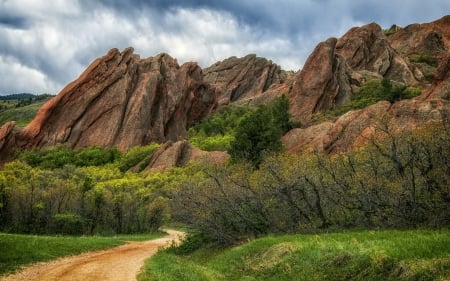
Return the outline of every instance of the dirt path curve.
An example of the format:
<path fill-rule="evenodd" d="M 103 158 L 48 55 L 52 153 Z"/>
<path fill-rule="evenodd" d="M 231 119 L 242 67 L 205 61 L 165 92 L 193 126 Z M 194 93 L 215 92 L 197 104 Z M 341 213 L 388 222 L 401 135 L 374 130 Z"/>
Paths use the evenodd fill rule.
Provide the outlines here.
<path fill-rule="evenodd" d="M 178 241 L 185 233 L 172 230 L 165 230 L 169 235 L 162 238 L 143 242 L 129 242 L 124 245 L 110 249 L 86 253 L 75 256 L 67 257 L 48 262 L 35 264 L 13 275 L 6 276 L 1 280 L 8 281 L 24 280 L 35 281 L 89 281 L 93 280 L 100 281 L 128 281 L 135 280 L 138 273 L 143 265 L 145 260 L 156 253 L 158 249 L 169 244 L 172 241 Z"/>

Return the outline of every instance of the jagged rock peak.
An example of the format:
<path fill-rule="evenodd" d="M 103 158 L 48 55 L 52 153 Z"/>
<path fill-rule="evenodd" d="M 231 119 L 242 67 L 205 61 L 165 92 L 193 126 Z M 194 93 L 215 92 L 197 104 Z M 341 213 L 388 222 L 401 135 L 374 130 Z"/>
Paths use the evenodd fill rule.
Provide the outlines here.
<path fill-rule="evenodd" d="M 336 54 L 335 47 L 338 40 L 334 37 L 318 44 L 305 63 L 303 68 L 297 78 L 290 94 L 290 111 L 294 118 L 302 123 L 306 123 L 314 112 L 331 109 L 337 104 L 341 104 L 349 100 L 351 93 L 350 80 L 351 70 L 341 56 Z"/>
<path fill-rule="evenodd" d="M 450 51 L 450 14 L 432 22 L 420 24 L 412 24 L 398 30 L 388 37 L 388 39 L 392 46 L 394 48 L 401 53 L 406 55 L 417 54 L 425 54 L 437 57 L 444 55 Z"/>
<path fill-rule="evenodd" d="M 211 84 L 215 89 L 219 105 L 224 105 L 241 100 L 251 98 L 268 90 L 271 86 L 283 83 L 288 78 L 288 73 L 282 70 L 279 66 L 264 58 L 260 58 L 253 54 L 251 54 L 241 58 L 232 57 L 216 63 L 209 67 L 204 69 L 204 73 L 205 81 Z"/>
<path fill-rule="evenodd" d="M 336 52 L 342 56 L 353 70 L 365 70 L 379 74 L 388 79 L 404 83 L 410 85 L 416 85 L 424 78 L 422 73 L 415 67 L 406 60 L 392 47 L 380 26 L 374 22 L 360 27 L 355 27 L 351 29 L 339 39 L 336 45 Z"/>

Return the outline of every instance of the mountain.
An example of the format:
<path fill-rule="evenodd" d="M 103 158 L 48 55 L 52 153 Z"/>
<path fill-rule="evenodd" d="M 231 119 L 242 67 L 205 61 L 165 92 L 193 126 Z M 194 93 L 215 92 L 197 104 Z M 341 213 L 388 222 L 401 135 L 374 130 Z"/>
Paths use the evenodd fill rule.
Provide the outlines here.
<path fill-rule="evenodd" d="M 75 148 L 97 145 L 104 147 L 116 146 L 121 150 L 151 142 L 172 143 L 163 147 L 177 152 L 165 154 L 176 158 L 165 162 L 186 163 L 183 151 L 193 151 L 185 141 L 187 128 L 221 107 L 231 104 L 255 104 L 266 103 L 283 94 L 289 96 L 290 110 L 294 120 L 302 124 L 301 128 L 291 130 L 282 138 L 285 145 L 290 151 L 300 151 L 306 147 L 322 149 L 329 152 L 345 151 L 361 144 L 379 120 L 388 120 L 397 129 L 410 128 L 430 123 L 444 122 L 449 115 L 450 17 L 448 16 L 431 23 L 410 25 L 404 28 L 394 26 L 386 32 L 376 22 L 353 28 L 340 38 L 330 38 L 318 44 L 307 60 L 303 68 L 296 73 L 283 71 L 279 66 L 266 59 L 251 55 L 240 58 L 232 57 L 202 70 L 196 63 L 190 62 L 180 66 L 175 59 L 164 53 L 142 60 L 130 47 L 120 52 L 114 48 L 104 56 L 95 60 L 81 75 L 41 108 L 33 121 L 23 129 L 18 129 L 12 121 L 0 128 L 0 163 L 9 160 L 16 150 L 38 148 L 63 144 Z M 405 85 L 424 88 L 423 93 L 419 97 L 394 102 L 382 101 L 362 109 L 350 111 L 339 117 L 319 124 L 313 120 L 313 114 L 335 109 L 350 102 L 364 85 L 374 79 L 386 79 L 397 85 Z"/>

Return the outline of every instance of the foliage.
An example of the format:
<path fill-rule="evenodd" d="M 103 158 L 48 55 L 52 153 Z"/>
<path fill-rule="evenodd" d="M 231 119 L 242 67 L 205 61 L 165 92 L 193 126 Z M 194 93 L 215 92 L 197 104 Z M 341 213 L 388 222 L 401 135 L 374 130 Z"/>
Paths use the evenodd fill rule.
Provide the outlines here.
<path fill-rule="evenodd" d="M 393 28 L 388 28 L 390 29 L 384 29 L 383 32 L 387 37 L 392 35 L 396 33 L 397 30 Z"/>
<path fill-rule="evenodd" d="M 135 166 L 139 165 L 139 171 L 141 171 L 147 166 L 151 156 L 161 145 L 155 143 L 151 143 L 145 146 L 136 146 L 123 153 L 118 161 L 118 165 L 120 170 L 124 172 Z"/>
<path fill-rule="evenodd" d="M 231 147 L 229 151 L 233 161 L 250 161 L 256 167 L 258 167 L 266 155 L 272 152 L 277 152 L 281 150 L 282 146 L 280 139 L 283 134 L 294 127 L 290 120 L 290 115 L 288 110 L 289 104 L 287 97 L 283 95 L 270 106 L 261 105 L 254 111 L 249 112 L 245 114 L 238 124 L 235 133 L 235 138 L 231 143 Z"/>
<path fill-rule="evenodd" d="M 0 187 L 2 204 L 0 210 L 0 229 L 12 232 L 37 233 L 88 234 L 111 233 L 139 233 L 156 231 L 162 224 L 167 215 L 167 199 L 161 196 L 162 192 L 158 191 L 154 181 L 156 176 L 150 177 L 129 173 L 122 173 L 116 165 L 93 166 L 79 167 L 68 165 L 53 170 L 34 168 L 23 162 L 16 161 L 6 164 L 0 172 Z"/>
<path fill-rule="evenodd" d="M 79 167 L 86 166 L 99 166 L 114 162 L 119 156 L 119 151 L 115 148 L 105 148 L 105 149 L 95 146 L 78 150 L 74 150 L 65 146 L 59 146 L 53 147 L 44 150 L 38 149 L 25 151 L 21 152 L 18 158 L 24 161 L 34 167 L 39 167 L 45 169 L 56 169 L 64 167 L 66 165 L 74 165 Z"/>
<path fill-rule="evenodd" d="M 222 109 L 216 113 L 191 127 L 188 132 L 188 139 L 191 144 L 203 150 L 210 151 L 216 150 L 225 151 L 229 150 L 231 141 L 234 139 L 234 135 L 235 127 L 246 113 L 253 110 L 253 108 L 241 106 L 229 106 Z"/>
<path fill-rule="evenodd" d="M 238 142 L 236 135 L 242 136 L 242 131 L 246 129 L 238 126 L 245 126 L 243 122 L 248 122 L 251 117 L 255 120 L 260 115 L 270 121 L 267 125 L 272 127 L 272 129 L 280 130 L 284 133 L 293 128 L 294 124 L 290 120 L 290 115 L 288 111 L 289 103 L 288 98 L 284 95 L 273 102 L 270 106 L 260 106 L 256 108 L 247 106 L 228 106 L 216 113 L 190 128 L 188 133 L 189 137 L 189 142 L 200 149 L 208 151 L 216 151 L 214 150 L 228 151 L 232 150 L 232 146 Z"/>
<path fill-rule="evenodd" d="M 79 235 L 83 234 L 83 220 L 81 216 L 77 214 L 71 213 L 67 212 L 69 213 L 63 213 L 55 214 L 52 219 L 54 224 L 54 228 L 53 232 L 57 234 L 74 235 Z"/>
<path fill-rule="evenodd" d="M 246 164 L 204 168 L 204 181 L 193 181 L 188 179 L 180 184 L 179 189 L 173 196 L 171 201 L 173 218 L 191 225 L 209 239 L 217 244 L 226 245 L 233 244 L 245 239 L 257 237 L 271 233 L 309 232 L 324 229 L 339 229 L 351 227 L 377 228 L 408 227 L 441 227 L 450 225 L 450 211 L 447 206 L 450 196 L 448 185 L 450 178 L 449 162 L 450 144 L 448 129 L 441 126 L 418 129 L 413 132 L 394 132 L 388 123 L 380 120 L 374 132 L 377 138 L 368 138 L 368 146 L 354 152 L 331 155 L 316 154 L 296 156 L 290 154 L 267 157 L 260 164 L 257 170 Z"/>
<path fill-rule="evenodd" d="M 223 249 L 201 249 L 196 251 L 188 256 L 179 255 L 171 251 L 162 251 L 147 261 L 144 270 L 139 276 L 138 280 L 282 280 L 404 280 L 447 280 L 450 276 L 450 234 L 449 230 L 428 231 L 424 230 L 390 231 L 356 231 L 326 234 L 296 235 L 261 238 L 238 247 Z"/>
<path fill-rule="evenodd" d="M 439 66 L 438 65 L 439 60 L 429 54 L 424 52 L 420 53 L 409 56 L 409 60 L 414 63 L 422 63 L 427 64 L 431 66 L 435 67 Z"/>

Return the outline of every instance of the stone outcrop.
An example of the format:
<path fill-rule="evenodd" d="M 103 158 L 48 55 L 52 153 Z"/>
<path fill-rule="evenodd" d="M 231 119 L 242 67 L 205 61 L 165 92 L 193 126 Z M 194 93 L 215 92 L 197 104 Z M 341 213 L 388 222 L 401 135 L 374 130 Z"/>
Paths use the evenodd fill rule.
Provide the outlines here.
<path fill-rule="evenodd" d="M 1 127 L 0 128 L 0 164 L 10 159 L 14 156 L 14 153 L 17 145 L 16 136 L 17 130 L 15 126 L 15 121 L 10 121 L 12 122 L 8 122 Z"/>
<path fill-rule="evenodd" d="M 225 152 L 220 151 L 206 152 L 194 147 L 190 143 L 185 140 L 176 142 L 169 141 L 162 145 L 157 151 L 153 153 L 146 170 L 162 172 L 169 168 L 183 166 L 189 163 L 197 162 L 211 164 L 221 164 L 227 161 L 231 157 Z"/>
<path fill-rule="evenodd" d="M 355 71 L 364 70 L 376 73 L 388 79 L 410 85 L 417 85 L 423 78 L 422 73 L 397 52 L 390 44 L 379 25 L 375 23 L 372 23 L 361 27 L 355 27 L 351 29 L 343 36 L 339 39 L 336 45 L 336 53 L 342 56 L 350 67 Z"/>
<path fill-rule="evenodd" d="M 184 140 L 189 126 L 218 108 L 230 104 L 256 105 L 270 102 L 276 97 L 287 94 L 290 101 L 290 110 L 294 120 L 302 123 L 302 128 L 292 130 L 283 137 L 284 144 L 290 150 L 317 149 L 329 152 L 345 151 L 363 143 L 367 135 L 380 119 L 387 120 L 397 129 L 445 121 L 450 115 L 450 15 L 429 24 L 415 24 L 403 28 L 396 26 L 391 27 L 392 34 L 387 37 L 381 28 L 375 23 L 353 28 L 339 39 L 331 38 L 319 44 L 307 60 L 302 70 L 297 73 L 282 71 L 279 66 L 266 59 L 251 55 L 240 58 L 232 57 L 217 63 L 203 70 L 195 63 L 186 63 L 180 66 L 175 59 L 165 53 L 142 60 L 130 47 L 121 52 L 114 48 L 104 56 L 94 61 L 80 76 L 40 109 L 35 119 L 23 129 L 16 128 L 13 121 L 0 127 L 0 164 L 13 156 L 15 150 L 38 148 L 62 143 L 74 148 L 96 145 L 105 147 L 116 146 L 121 150 L 155 141 L 163 144 L 150 161 L 149 170 L 160 170 L 202 159 L 216 163 L 223 163 L 229 156 L 222 152 L 204 152 L 193 147 Z M 363 84 L 372 76 L 379 79 L 386 78 L 404 84 L 428 87 L 419 98 L 393 103 L 381 102 L 363 109 L 351 111 L 331 121 L 312 125 L 311 118 L 314 113 L 335 108 L 348 102 Z M 437 59 L 439 65 L 425 65 L 413 59 L 413 55 L 427 55 L 418 59 Z M 429 80 L 424 79 L 425 70 Z"/>
<path fill-rule="evenodd" d="M 319 44 L 308 58 L 303 68 L 300 73 L 296 78 L 295 83 L 289 96 L 290 102 L 290 110 L 293 118 L 305 124 L 314 112 L 331 109 L 336 105 L 342 104 L 349 101 L 351 95 L 350 76 L 351 69 L 347 65 L 343 58 L 335 52 L 335 47 L 337 42 L 337 38 L 331 38 L 326 41 Z"/>
<path fill-rule="evenodd" d="M 146 144 L 153 141 L 162 142 L 170 140 L 175 141 L 185 138 L 187 127 L 194 122 L 199 120 L 209 113 L 215 105 L 214 91 L 204 82 L 201 68 L 195 63 L 186 63 L 181 66 L 170 55 L 164 54 L 141 60 L 138 55 L 133 54 L 133 48 L 128 48 L 121 52 L 116 49 L 110 50 L 107 55 L 94 61 L 78 78 L 63 89 L 58 95 L 43 106 L 29 125 L 16 133 L 17 145 L 21 148 L 31 148 L 49 146 L 62 143 L 74 148 L 96 145 L 107 147 L 116 146 L 122 150 L 138 145 Z"/>
<path fill-rule="evenodd" d="M 235 102 L 245 100 L 249 100 L 265 92 L 270 88 L 284 83 L 291 75 L 287 72 L 282 70 L 279 66 L 264 58 L 257 57 L 256 55 L 248 55 L 241 58 L 231 57 L 204 69 L 204 80 L 214 87 L 219 105 L 226 105 Z"/>
<path fill-rule="evenodd" d="M 346 151 L 364 145 L 370 137 L 370 135 L 376 127 L 388 125 L 392 132 L 405 130 L 406 128 L 411 129 L 429 124 L 441 124 L 450 122 L 450 101 L 440 99 L 428 100 L 424 101 L 420 98 L 415 99 L 403 100 L 391 105 L 388 101 L 383 101 L 360 110 L 350 111 L 343 115 L 333 122 L 326 122 L 308 127 L 304 129 L 294 129 L 289 132 L 282 138 L 282 142 L 289 151 L 294 152 L 301 152 L 307 150 L 317 150 L 332 153 Z"/>
<path fill-rule="evenodd" d="M 422 93 L 421 97 L 428 100 L 433 99 L 439 98 L 443 99 L 450 100 L 450 53 L 441 59 L 441 62 L 434 75 L 434 79 L 431 86 Z"/>
<path fill-rule="evenodd" d="M 388 37 L 391 46 L 399 52 L 406 55 L 421 54 L 426 54 L 437 57 L 444 55 L 450 51 L 450 14 L 440 19 L 429 23 L 417 24 L 412 24 L 402 28 L 397 28 L 393 34 Z"/>
<path fill-rule="evenodd" d="M 411 64 L 401 55 L 391 47 L 387 38 L 379 25 L 374 23 L 359 27 L 351 28 L 342 38 L 331 38 L 318 44 L 307 60 L 299 75 L 295 78 L 295 82 L 290 95 L 290 111 L 296 121 L 308 125 L 312 114 L 320 111 L 329 110 L 348 102 L 352 96 L 367 79 L 371 77 L 388 79 L 409 85 L 419 85 L 424 78 L 420 70 Z"/>

